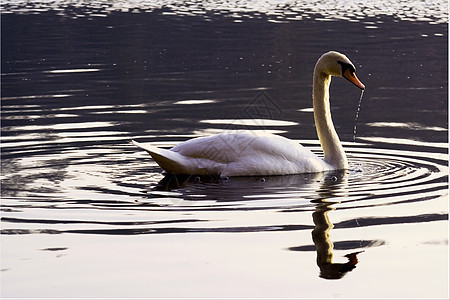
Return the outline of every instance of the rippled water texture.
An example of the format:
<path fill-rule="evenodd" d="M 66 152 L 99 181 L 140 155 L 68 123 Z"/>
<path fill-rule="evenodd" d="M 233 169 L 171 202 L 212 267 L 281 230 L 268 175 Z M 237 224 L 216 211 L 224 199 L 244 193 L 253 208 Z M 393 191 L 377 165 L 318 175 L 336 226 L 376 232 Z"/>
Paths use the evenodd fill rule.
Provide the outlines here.
<path fill-rule="evenodd" d="M 339 1 L 332 5 L 322 1 L 92 1 L 2 1 L 1 193 L 2 201 L 1 298 L 124 297 L 182 297 L 411 298 L 448 298 L 448 17 L 446 1 Z M 312 114 L 311 86 L 313 66 L 322 53 L 332 49 L 345 53 L 356 65 L 358 77 L 367 87 L 359 104 L 360 91 L 341 78 L 332 79 L 331 104 L 334 122 L 351 164 L 348 172 L 265 177 L 219 178 L 208 176 L 165 176 L 152 158 L 129 143 L 132 139 L 168 148 L 187 139 L 229 130 L 246 129 L 276 133 L 298 141 L 321 156 Z"/>

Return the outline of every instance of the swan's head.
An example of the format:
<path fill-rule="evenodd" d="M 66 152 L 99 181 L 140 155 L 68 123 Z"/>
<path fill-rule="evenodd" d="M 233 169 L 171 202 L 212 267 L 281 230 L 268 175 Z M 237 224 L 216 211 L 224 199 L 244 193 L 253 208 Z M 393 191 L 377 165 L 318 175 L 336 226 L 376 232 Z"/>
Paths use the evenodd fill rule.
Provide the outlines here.
<path fill-rule="evenodd" d="M 351 61 L 344 55 L 338 52 L 334 51 L 330 51 L 321 56 L 316 65 L 315 70 L 316 71 L 329 75 L 341 77 L 345 78 L 358 87 L 364 90 L 365 88 L 364 84 L 361 83 L 356 76 L 355 71 L 356 71 L 355 67 Z"/>

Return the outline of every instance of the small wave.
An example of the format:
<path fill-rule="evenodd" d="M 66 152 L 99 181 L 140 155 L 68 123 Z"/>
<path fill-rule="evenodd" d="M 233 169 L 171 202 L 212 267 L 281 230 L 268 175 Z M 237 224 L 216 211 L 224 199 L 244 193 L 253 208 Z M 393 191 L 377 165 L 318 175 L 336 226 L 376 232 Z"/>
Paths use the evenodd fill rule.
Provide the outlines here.
<path fill-rule="evenodd" d="M 168 2 L 135 0 L 119 1 L 77 1 L 73 0 L 57 1 L 30 1 L 18 0 L 16 1 L 5 1 L 0 5 L 2 13 L 16 13 L 20 14 L 39 13 L 50 11 L 56 11 L 60 14 L 76 18 L 103 18 L 114 12 L 129 12 L 133 13 L 150 12 L 161 10 L 163 15 L 186 16 L 200 16 L 206 19 L 219 15 L 233 18 L 237 22 L 242 22 L 246 19 L 259 19 L 264 17 L 270 22 L 280 23 L 308 19 L 314 19 L 318 21 L 326 21 L 341 20 L 358 22 L 367 17 L 373 17 L 381 15 L 388 16 L 394 16 L 405 21 L 410 21 L 434 23 L 448 23 L 448 9 L 446 1 L 402 1 L 398 0 L 382 1 L 370 0 L 362 2 L 356 1 L 339 2 L 333 3 L 316 0 L 310 1 L 258 1 L 254 2 L 240 1 L 208 1 L 200 0 L 187 2 L 178 0 Z M 369 24 L 370 28 L 377 28 L 377 26 Z"/>

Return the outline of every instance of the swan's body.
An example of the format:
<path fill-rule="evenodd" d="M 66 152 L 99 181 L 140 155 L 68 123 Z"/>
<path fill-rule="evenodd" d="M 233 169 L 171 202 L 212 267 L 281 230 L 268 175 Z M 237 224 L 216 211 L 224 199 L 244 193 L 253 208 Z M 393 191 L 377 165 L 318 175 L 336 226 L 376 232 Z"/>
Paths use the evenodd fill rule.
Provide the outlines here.
<path fill-rule="evenodd" d="M 222 176 L 278 175 L 319 172 L 334 169 L 331 165 L 316 156 L 308 149 L 298 143 L 283 137 L 271 134 L 257 133 L 249 131 L 240 131 L 238 132 L 226 132 L 211 136 L 191 139 L 168 150 L 145 145 L 134 142 L 135 145 L 147 151 L 166 172 L 174 174 L 194 174 L 198 175 L 211 174 L 218 174 Z"/>
<path fill-rule="evenodd" d="M 339 53 L 331 51 L 323 55 L 318 61 L 314 69 L 313 84 L 313 98 L 314 116 L 317 132 L 324 154 L 324 159 L 319 158 L 306 148 L 296 142 L 277 135 L 248 131 L 232 132 L 226 132 L 212 136 L 195 138 L 182 143 L 169 150 L 141 144 L 133 141 L 136 146 L 148 152 L 167 173 L 178 174 L 196 175 L 213 174 L 223 176 L 281 175 L 319 172 L 323 171 L 345 169 L 349 167 L 345 153 L 332 123 L 329 100 L 329 87 L 332 76 L 344 77 L 363 90 L 365 86 L 354 76 L 355 68 L 348 58 Z"/>

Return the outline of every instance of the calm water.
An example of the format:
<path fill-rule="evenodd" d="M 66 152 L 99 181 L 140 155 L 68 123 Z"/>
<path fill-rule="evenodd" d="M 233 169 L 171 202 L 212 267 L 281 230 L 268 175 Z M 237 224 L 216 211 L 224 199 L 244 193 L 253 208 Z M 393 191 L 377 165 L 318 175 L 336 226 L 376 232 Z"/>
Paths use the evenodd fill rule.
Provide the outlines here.
<path fill-rule="evenodd" d="M 58 297 L 249 297 L 344 298 L 389 297 L 448 298 L 448 26 L 447 3 L 434 1 L 367 1 L 363 6 L 357 2 L 329 7 L 318 1 L 266 1 L 252 5 L 239 2 L 174 1 L 164 5 L 157 1 L 58 1 L 2 1 L 2 99 L 1 103 L 2 167 L 1 297 Z M 358 77 L 367 86 L 356 121 L 360 91 L 346 81 L 335 77 L 331 90 L 333 120 L 349 157 L 350 169 L 344 174 L 329 173 L 286 176 L 218 179 L 210 177 L 166 176 L 150 157 L 130 144 L 131 138 L 169 148 L 184 140 L 225 130 L 246 129 L 270 131 L 299 141 L 321 156 L 312 115 L 311 84 L 313 66 L 322 53 L 332 49 L 345 53 L 356 64 Z"/>

